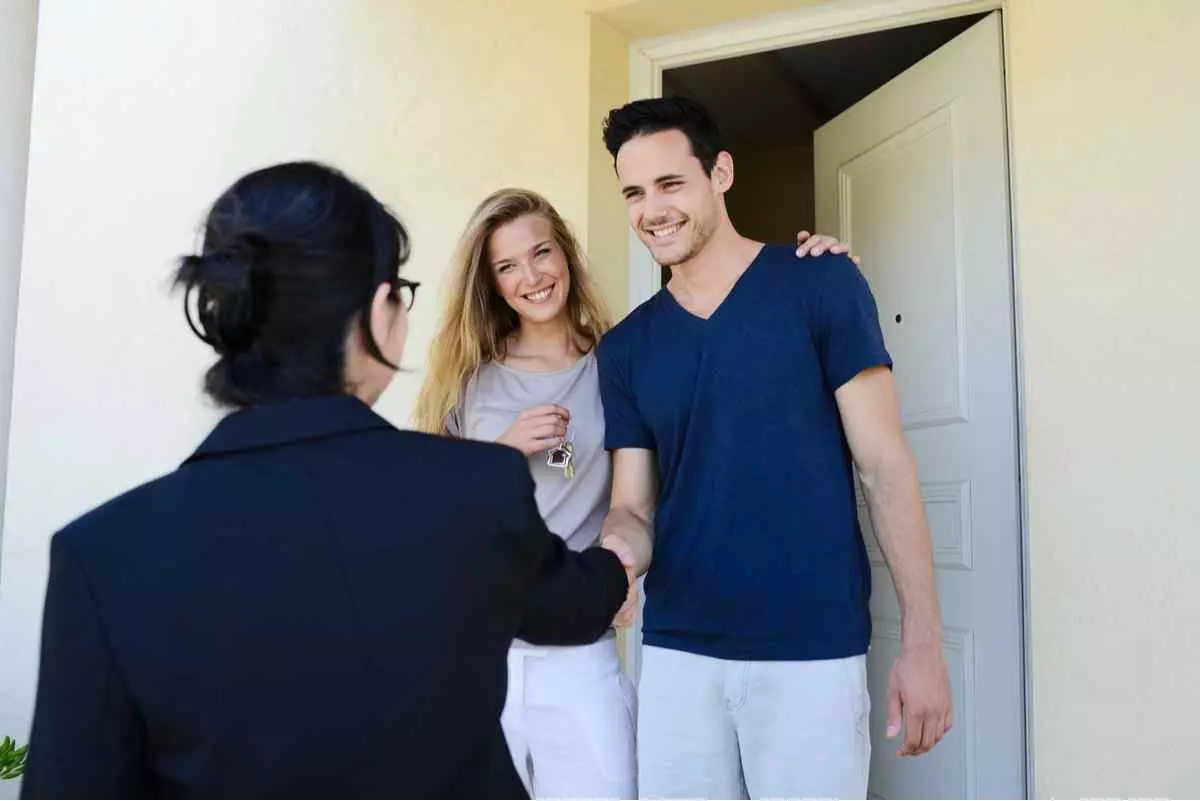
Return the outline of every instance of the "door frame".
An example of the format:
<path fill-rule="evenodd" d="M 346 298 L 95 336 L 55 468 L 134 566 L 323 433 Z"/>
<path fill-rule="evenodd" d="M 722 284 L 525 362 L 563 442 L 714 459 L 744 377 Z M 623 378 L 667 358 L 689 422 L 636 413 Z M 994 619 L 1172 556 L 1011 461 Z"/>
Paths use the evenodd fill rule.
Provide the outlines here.
<path fill-rule="evenodd" d="M 673 68 L 978 13 L 1000 11 L 1002 22 L 1007 153 L 1012 153 L 1011 96 L 1007 66 L 1010 62 L 1010 44 L 1004 15 L 1007 0 L 828 0 L 791 11 L 754 17 L 701 29 L 632 41 L 629 50 L 629 100 L 662 96 L 662 72 Z M 1008 160 L 1009 225 L 1014 323 L 1014 342 L 1019 548 L 1020 553 L 1021 641 L 1024 694 L 1025 797 L 1036 787 L 1033 736 L 1032 659 L 1029 640 L 1032 620 L 1029 599 L 1029 512 L 1027 474 L 1027 431 L 1019 260 L 1016 236 L 1013 164 Z M 635 233 L 628 234 L 628 306 L 631 310 L 650 298 L 660 287 L 660 269 Z M 633 631 L 621 638 L 623 664 L 633 678 L 640 672 L 640 613 Z"/>

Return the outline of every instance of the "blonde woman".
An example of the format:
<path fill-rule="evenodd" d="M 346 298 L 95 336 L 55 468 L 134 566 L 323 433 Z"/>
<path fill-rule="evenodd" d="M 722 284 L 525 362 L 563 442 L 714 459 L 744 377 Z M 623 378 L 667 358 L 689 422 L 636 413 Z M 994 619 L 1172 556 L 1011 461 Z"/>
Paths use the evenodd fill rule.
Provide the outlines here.
<path fill-rule="evenodd" d="M 537 505 L 549 528 L 564 538 L 571 549 L 579 551 L 597 542 L 610 501 L 611 464 L 604 446 L 604 425 L 594 348 L 611 323 L 596 286 L 586 270 L 583 251 L 564 220 L 547 200 L 532 191 L 504 188 L 485 199 L 474 212 L 459 242 L 449 274 L 444 312 L 430 352 L 428 374 L 417 404 L 417 424 L 423 431 L 504 443 L 525 453 L 535 482 Z M 509 653 L 509 685 L 502 725 L 518 772 L 534 798 L 565 797 L 636 798 L 634 691 L 619 667 L 613 632 L 588 645 L 543 648 L 516 641 Z M 800 254 L 845 249 L 831 238 L 799 234 Z"/>
<path fill-rule="evenodd" d="M 430 354 L 428 376 L 417 405 L 417 423 L 422 430 L 508 444 L 528 456 L 539 508 L 547 524 L 576 551 L 597 541 L 609 503 L 611 470 L 603 445 L 604 427 L 594 350 L 611 321 L 594 284 L 585 271 L 582 250 L 561 216 L 545 199 L 530 191 L 507 189 L 492 194 L 476 209 L 461 239 L 449 275 L 446 307 Z M 611 631 L 594 644 L 537 649 L 517 640 L 509 653 L 509 690 L 501 722 L 518 772 L 534 797 L 636 797 L 634 751 L 634 690 L 619 668 L 614 638 Z"/>

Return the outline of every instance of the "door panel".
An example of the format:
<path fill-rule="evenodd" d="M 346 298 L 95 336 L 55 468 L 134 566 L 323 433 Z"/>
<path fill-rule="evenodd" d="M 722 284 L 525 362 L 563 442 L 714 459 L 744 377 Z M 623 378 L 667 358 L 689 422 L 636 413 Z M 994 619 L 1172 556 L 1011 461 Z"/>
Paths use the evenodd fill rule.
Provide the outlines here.
<path fill-rule="evenodd" d="M 913 759 L 896 757 L 897 743 L 885 739 L 887 673 L 900 648 L 899 611 L 891 578 L 884 564 L 860 493 L 860 515 L 873 567 L 872 644 L 868 661 L 872 703 L 872 796 L 889 798 L 1021 797 L 1025 794 L 1025 740 L 1013 312 L 1000 17 L 992 14 L 818 130 L 814 139 L 818 231 L 836 231 L 853 245 L 878 301 L 881 323 L 893 358 L 906 436 L 918 462 L 946 631 L 945 647 L 954 698 L 954 729 L 931 754 Z"/>

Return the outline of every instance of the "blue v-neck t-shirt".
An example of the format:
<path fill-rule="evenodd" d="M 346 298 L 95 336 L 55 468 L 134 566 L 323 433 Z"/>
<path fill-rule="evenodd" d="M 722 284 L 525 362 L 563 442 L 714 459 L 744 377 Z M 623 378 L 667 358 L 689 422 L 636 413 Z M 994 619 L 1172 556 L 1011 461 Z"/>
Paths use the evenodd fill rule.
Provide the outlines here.
<path fill-rule="evenodd" d="M 756 660 L 806 660 L 840 658 L 866 653 L 870 632 L 870 569 L 858 522 L 850 455 L 833 392 L 866 368 L 891 365 L 870 288 L 853 262 L 841 254 L 797 259 L 791 246 L 766 245 L 707 320 L 689 313 L 663 288 L 604 337 L 597 353 L 608 449 L 637 448 L 656 452 L 660 480 L 653 563 L 647 576 L 643 635 L 646 644 L 727 659 Z"/>

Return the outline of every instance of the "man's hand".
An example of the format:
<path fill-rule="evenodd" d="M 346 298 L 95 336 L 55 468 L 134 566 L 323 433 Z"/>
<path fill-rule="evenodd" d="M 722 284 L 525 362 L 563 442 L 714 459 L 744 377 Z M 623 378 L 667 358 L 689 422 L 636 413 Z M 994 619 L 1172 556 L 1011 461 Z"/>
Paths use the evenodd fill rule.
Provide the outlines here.
<path fill-rule="evenodd" d="M 655 462 L 653 451 L 641 449 L 619 449 L 613 452 L 613 479 L 610 510 L 603 524 L 601 540 L 605 547 L 612 536 L 621 541 L 612 548 L 633 571 L 635 576 L 643 575 L 650 566 L 653 552 L 652 532 L 657 490 Z M 615 551 L 618 546 L 624 550 Z"/>
<path fill-rule="evenodd" d="M 940 639 L 932 639 L 912 646 L 904 645 L 889 674 L 887 738 L 891 739 L 899 736 L 902 720 L 905 735 L 897 756 L 916 756 L 929 752 L 945 735 L 952 726 L 951 698 L 947 668 Z"/>
<path fill-rule="evenodd" d="M 637 561 L 632 548 L 620 537 L 613 535 L 604 536 L 600 546 L 609 550 L 619 557 L 625 568 L 629 586 L 626 600 L 612 622 L 615 627 L 622 628 L 631 625 L 636 615 L 638 600 L 638 594 L 636 580 Z"/>
<path fill-rule="evenodd" d="M 836 254 L 847 254 L 856 265 L 860 265 L 860 258 L 850 253 L 850 245 L 840 242 L 834 237 L 826 235 L 814 235 L 806 231 L 799 231 L 796 236 L 797 246 L 796 255 L 801 258 L 807 255 L 819 256 L 827 251 Z"/>

